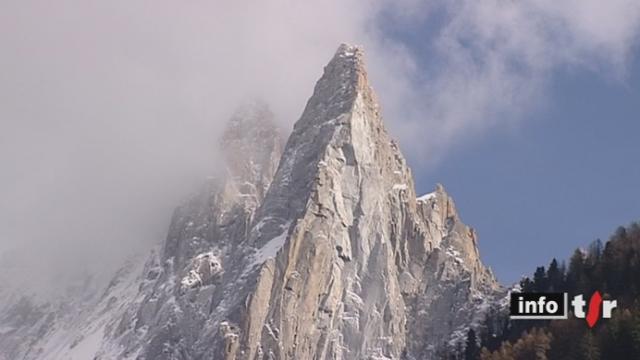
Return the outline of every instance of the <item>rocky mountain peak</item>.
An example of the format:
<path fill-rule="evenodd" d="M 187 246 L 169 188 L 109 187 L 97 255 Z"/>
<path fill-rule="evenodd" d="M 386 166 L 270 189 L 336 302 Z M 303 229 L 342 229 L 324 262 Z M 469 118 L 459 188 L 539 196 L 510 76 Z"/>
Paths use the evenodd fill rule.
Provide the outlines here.
<path fill-rule="evenodd" d="M 404 351 L 417 358 L 429 358 L 455 330 L 463 331 L 476 315 L 473 308 L 491 296 L 495 282 L 480 263 L 471 230 L 460 221 L 452 201 L 441 186 L 436 189 L 432 200 L 422 201 L 416 200 L 411 173 L 397 145 L 386 132 L 375 96 L 367 80 L 362 50 L 343 44 L 326 67 L 288 141 L 277 172 L 263 203 L 256 213 L 249 243 L 257 249 L 249 258 L 255 274 L 243 289 L 252 296 L 241 314 L 236 349 L 228 356 L 252 359 L 269 353 L 274 358 L 400 358 Z M 446 316 L 453 303 L 460 311 L 447 325 L 436 313 Z"/>
<path fill-rule="evenodd" d="M 480 261 L 475 232 L 463 223 L 452 200 L 441 185 L 432 193 L 416 198 L 412 174 L 399 148 L 386 131 L 375 95 L 368 82 L 362 48 L 342 44 L 324 71 L 283 149 L 271 113 L 265 104 L 255 103 L 241 107 L 231 120 L 221 142 L 229 176 L 176 209 L 161 257 L 151 257 L 138 283 L 130 283 L 135 295 L 123 294 L 113 318 L 98 324 L 102 358 L 260 360 L 269 359 L 433 359 L 437 351 L 480 322 L 499 285 Z"/>
<path fill-rule="evenodd" d="M 342 44 L 324 69 L 324 73 L 315 86 L 313 94 L 307 104 L 303 115 L 294 127 L 294 131 L 310 125 L 309 121 L 313 120 L 313 125 L 318 126 L 320 121 L 334 121 L 341 115 L 351 111 L 356 100 L 359 95 L 377 109 L 377 102 L 369 85 L 364 59 L 364 52 L 360 47 Z"/>
<path fill-rule="evenodd" d="M 325 80 L 333 81 L 345 84 L 363 84 L 359 81 L 366 79 L 365 53 L 361 46 L 346 44 L 341 44 L 338 48 L 333 57 L 325 67 L 325 74 L 330 75 Z"/>
<path fill-rule="evenodd" d="M 220 141 L 220 150 L 224 156 L 226 166 L 229 176 L 239 187 L 241 193 L 255 192 L 262 199 L 276 170 L 282 151 L 284 139 L 280 130 L 275 121 L 274 115 L 267 104 L 258 100 L 254 100 L 245 103 L 238 108 L 229 121 Z"/>
<path fill-rule="evenodd" d="M 221 139 L 221 147 L 227 146 L 230 142 L 240 141 L 244 141 L 255 138 L 258 133 L 265 130 L 270 132 L 274 137 L 278 132 L 277 126 L 274 119 L 274 115 L 268 105 L 262 101 L 257 99 L 253 99 L 245 102 L 239 105 L 228 121 L 224 132 Z"/>

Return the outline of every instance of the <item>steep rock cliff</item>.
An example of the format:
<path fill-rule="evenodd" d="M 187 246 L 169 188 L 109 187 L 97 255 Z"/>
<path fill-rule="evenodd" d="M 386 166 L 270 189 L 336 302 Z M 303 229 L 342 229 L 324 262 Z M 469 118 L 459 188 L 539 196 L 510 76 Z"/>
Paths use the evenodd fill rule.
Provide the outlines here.
<path fill-rule="evenodd" d="M 384 128 L 379 105 L 367 79 L 362 49 L 342 44 L 327 66 L 285 146 L 267 107 L 258 103 L 244 106 L 231 120 L 220 144 L 225 157 L 226 176 L 208 181 L 201 191 L 176 209 L 165 244 L 139 270 L 133 265 L 116 278 L 98 299 L 85 306 L 87 315 L 75 318 L 73 325 L 88 332 L 72 345 L 57 346 L 67 349 L 50 358 L 70 358 L 68 350 L 91 346 L 84 338 L 95 340 L 91 354 L 97 358 L 254 360 L 259 359 L 433 359 L 441 346 L 455 346 L 468 327 L 477 325 L 501 288 L 479 258 L 475 231 L 462 223 L 454 204 L 440 184 L 433 193 L 417 197 L 410 169 L 396 144 Z M 59 325 L 45 328 L 42 342 L 54 339 Z"/>

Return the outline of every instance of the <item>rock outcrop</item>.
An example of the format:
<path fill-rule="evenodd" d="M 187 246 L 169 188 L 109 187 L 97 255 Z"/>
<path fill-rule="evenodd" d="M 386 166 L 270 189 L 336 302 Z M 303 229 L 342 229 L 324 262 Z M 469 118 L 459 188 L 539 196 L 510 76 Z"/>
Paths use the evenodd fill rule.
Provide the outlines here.
<path fill-rule="evenodd" d="M 101 332 L 104 345 L 95 353 L 100 358 L 250 360 L 265 359 L 433 359 L 439 348 L 455 343 L 469 326 L 476 326 L 500 287 L 479 258 L 475 231 L 462 223 L 452 200 L 439 184 L 434 192 L 417 198 L 410 168 L 384 127 L 379 106 L 367 77 L 361 48 L 342 44 L 326 68 L 285 146 L 267 107 L 258 103 L 245 107 L 234 116 L 222 140 L 228 172 L 224 178 L 209 181 L 203 190 L 176 210 L 164 248 L 146 263 L 143 275 L 136 280 L 138 293 L 120 299 Z"/>
<path fill-rule="evenodd" d="M 449 196 L 439 186 L 433 194 L 416 199 L 411 172 L 397 146 L 383 127 L 379 106 L 367 79 L 361 49 L 343 44 L 332 59 L 289 138 L 276 171 L 274 166 L 280 154 L 271 130 L 261 121 L 243 122 L 236 117 L 224 142 L 231 151 L 229 166 L 231 176 L 212 195 L 199 197 L 176 212 L 163 257 L 164 263 L 157 286 L 140 308 L 134 325 L 157 329 L 168 322 L 175 325 L 147 336 L 149 343 L 143 350 L 146 358 L 287 359 L 371 359 L 428 358 L 457 331 L 464 331 L 498 286 L 480 261 L 474 231 L 462 223 Z"/>

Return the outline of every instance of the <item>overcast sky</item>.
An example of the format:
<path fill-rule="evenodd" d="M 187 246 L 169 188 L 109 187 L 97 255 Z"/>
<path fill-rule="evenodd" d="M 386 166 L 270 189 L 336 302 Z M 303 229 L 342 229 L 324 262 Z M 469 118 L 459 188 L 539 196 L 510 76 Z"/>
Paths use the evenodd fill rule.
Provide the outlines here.
<path fill-rule="evenodd" d="M 634 0 L 501 1 L 331 0 L 313 2 L 287 1 L 158 1 L 3 0 L 0 4 L 0 187 L 0 266 L 15 262 L 30 265 L 30 276 L 99 269 L 164 238 L 171 209 L 204 177 L 216 172 L 216 138 L 229 115 L 244 98 L 261 97 L 271 104 L 282 126 L 288 130 L 299 115 L 322 69 L 341 41 L 364 45 L 370 72 L 384 110 L 386 122 L 414 167 L 419 191 L 429 191 L 438 180 L 453 192 L 465 221 L 479 230 L 482 256 L 504 281 L 513 281 L 553 255 L 564 256 L 571 248 L 606 234 L 611 226 L 628 222 L 639 215 L 638 170 L 631 166 L 638 157 L 639 88 L 638 39 L 640 32 L 640 3 Z"/>

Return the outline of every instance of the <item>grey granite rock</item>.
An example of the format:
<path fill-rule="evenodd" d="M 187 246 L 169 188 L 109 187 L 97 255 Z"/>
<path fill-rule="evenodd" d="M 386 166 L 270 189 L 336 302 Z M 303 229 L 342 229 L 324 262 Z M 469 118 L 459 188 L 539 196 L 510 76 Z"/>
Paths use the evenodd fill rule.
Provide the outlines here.
<path fill-rule="evenodd" d="M 276 359 L 433 359 L 441 346 L 454 346 L 470 326 L 478 326 L 487 308 L 502 291 L 491 273 L 480 261 L 475 231 L 462 223 L 451 198 L 439 184 L 434 192 L 417 198 L 410 169 L 396 144 L 385 130 L 376 97 L 368 82 L 361 48 L 342 44 L 326 68 L 285 146 L 267 107 L 258 103 L 244 106 L 232 119 L 221 143 L 226 160 L 227 176 L 209 181 L 203 189 L 175 211 L 165 244 L 157 254 L 150 257 L 139 276 L 117 281 L 94 304 L 93 317 L 102 320 L 96 358 L 257 360 Z"/>

